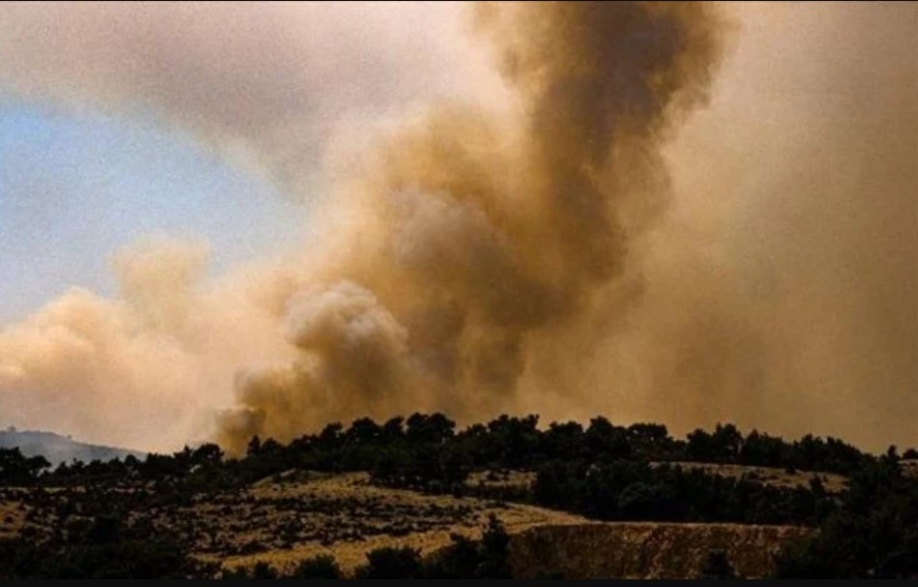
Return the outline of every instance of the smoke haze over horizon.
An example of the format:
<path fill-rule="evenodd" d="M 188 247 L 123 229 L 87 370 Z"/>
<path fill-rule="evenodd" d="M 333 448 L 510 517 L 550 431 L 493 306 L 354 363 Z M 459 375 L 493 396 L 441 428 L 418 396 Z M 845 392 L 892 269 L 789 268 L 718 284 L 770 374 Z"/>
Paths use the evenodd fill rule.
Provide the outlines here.
<path fill-rule="evenodd" d="M 275 187 L 302 211 L 303 243 L 208 277 L 211 246 L 192 235 L 142 234 L 110 259 L 118 293 L 109 297 L 77 286 L 0 329 L 0 414 L 18 426 L 51 429 L 96 442 L 166 451 L 208 437 L 238 452 L 253 433 L 287 440 L 331 422 L 437 410 L 466 423 L 504 413 L 539 413 L 543 422 L 603 414 L 615 421 L 658 421 L 678 433 L 724 421 L 781 435 L 834 435 L 869 449 L 918 445 L 911 426 L 918 413 L 918 86 L 918 7 L 912 4 L 662 3 L 330 4 L 11 4 L 0 8 L 0 99 L 52 105 L 68 117 L 94 110 L 125 119 L 152 116 L 163 127 Z"/>

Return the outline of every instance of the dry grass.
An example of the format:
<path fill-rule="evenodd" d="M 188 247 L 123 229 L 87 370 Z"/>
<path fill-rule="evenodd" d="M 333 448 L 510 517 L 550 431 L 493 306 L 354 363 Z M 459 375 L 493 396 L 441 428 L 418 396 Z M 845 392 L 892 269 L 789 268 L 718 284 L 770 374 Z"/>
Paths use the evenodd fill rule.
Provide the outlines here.
<path fill-rule="evenodd" d="M 808 488 L 811 480 L 816 476 L 821 480 L 827 492 L 837 494 L 843 492 L 847 486 L 847 477 L 832 473 L 801 471 L 790 472 L 785 469 L 742 465 L 702 463 L 694 462 L 671 462 L 669 463 L 652 463 L 652 465 L 666 464 L 682 467 L 686 469 L 698 469 L 709 473 L 737 479 L 744 478 L 771 486 L 789 488 L 801 487 Z"/>
<path fill-rule="evenodd" d="M 84 517 L 80 501 L 105 502 L 108 492 L 136 494 L 138 509 L 130 513 L 131 518 L 150 517 L 157 527 L 177 532 L 192 539 L 194 557 L 220 563 L 226 568 L 250 567 L 263 560 L 282 572 L 289 570 L 302 560 L 321 554 L 331 554 L 347 574 L 366 561 L 366 553 L 382 546 L 410 546 L 428 554 L 450 544 L 453 533 L 477 539 L 494 513 L 511 533 L 543 525 L 589 524 L 583 517 L 529 506 L 468 497 L 423 495 L 414 491 L 382 488 L 370 484 L 367 473 L 333 475 L 293 472 L 260 481 L 242 490 L 195 497 L 184 502 L 153 505 L 156 492 L 145 485 L 109 487 L 98 490 L 83 487 L 34 489 L 4 488 L 0 496 L 0 537 L 29 536 L 39 540 L 66 522 L 59 514 L 65 503 L 71 504 L 68 520 Z"/>
<path fill-rule="evenodd" d="M 528 487 L 536 480 L 536 473 L 528 471 L 502 470 L 490 470 L 488 471 L 480 471 L 471 473 L 466 481 L 467 487 L 501 488 Z"/>
<path fill-rule="evenodd" d="M 412 491 L 382 488 L 370 485 L 366 474 L 357 473 L 333 476 L 313 476 L 309 479 L 293 479 L 277 484 L 264 482 L 252 487 L 248 493 L 261 508 L 260 524 L 242 524 L 234 538 L 236 543 L 257 541 L 272 546 L 262 551 L 221 557 L 218 553 L 202 549 L 199 555 L 210 560 L 221 559 L 226 567 L 251 566 L 262 560 L 281 570 L 288 570 L 301 560 L 320 554 L 332 554 L 346 573 L 351 573 L 355 567 L 366 562 L 365 553 L 383 546 L 407 546 L 420 549 L 425 556 L 451 543 L 450 535 L 454 533 L 476 538 L 480 536 L 490 514 L 495 514 L 512 534 L 543 525 L 582 525 L 590 523 L 579 516 L 518 504 L 506 504 L 466 497 L 422 495 Z M 303 529 L 289 547 L 279 549 L 269 536 L 292 519 L 298 520 Z M 213 505 L 199 506 L 196 515 L 214 522 Z M 291 503 L 312 505 L 309 513 L 282 507 Z M 253 519 L 241 509 L 237 518 Z M 231 519 L 225 519 L 222 525 L 233 525 Z"/>
<path fill-rule="evenodd" d="M 725 524 L 603 523 L 560 512 L 516 504 L 502 504 L 470 498 L 421 495 L 411 491 L 379 488 L 369 485 L 365 474 L 292 479 L 280 484 L 262 482 L 248 492 L 259 502 L 268 503 L 281 497 L 316 502 L 332 499 L 338 508 L 333 516 L 311 516 L 309 523 L 333 529 L 328 543 L 304 540 L 287 549 L 270 548 L 262 552 L 222 558 L 225 567 L 251 566 L 263 560 L 279 570 L 289 570 L 302 560 L 320 554 L 333 555 L 347 575 L 366 561 L 365 554 L 375 548 L 409 546 L 429 555 L 449 545 L 454 533 L 478 539 L 491 513 L 501 519 L 511 536 L 511 566 L 524 578 L 559 569 L 567 578 L 655 578 L 696 576 L 710 551 L 722 548 L 734 566 L 743 576 L 762 577 L 772 568 L 772 557 L 786 540 L 807 535 L 812 531 L 806 528 Z M 380 529 L 360 537 L 345 530 L 356 527 Z M 273 527 L 283 514 L 279 510 L 264 518 L 267 527 Z M 261 530 L 253 528 L 249 536 L 265 536 Z M 526 478 L 516 475 L 514 483 Z"/>
<path fill-rule="evenodd" d="M 365 562 L 367 552 L 384 546 L 410 546 L 428 555 L 450 545 L 452 533 L 479 538 L 491 513 L 498 517 L 512 536 L 511 563 L 522 576 L 535 576 L 554 567 L 569 577 L 691 576 L 711 549 L 724 548 L 744 575 L 760 576 L 768 566 L 771 555 L 786 538 L 808 532 L 804 529 L 711 524 L 635 524 L 591 522 L 579 516 L 536 507 L 470 497 L 438 496 L 373 486 L 365 473 L 334 475 L 300 472 L 290 472 L 255 483 L 243 490 L 196 497 L 183 503 L 148 506 L 133 515 L 151 516 L 158 527 L 175 530 L 192 539 L 194 557 L 222 564 L 224 568 L 251 567 L 263 560 L 281 572 L 292 570 L 300 561 L 321 554 L 333 555 L 346 575 Z M 0 496 L 0 537 L 29 533 L 39 536 L 62 523 L 57 513 L 68 493 L 105 501 L 105 493 L 82 487 L 65 491 L 41 490 L 41 499 L 25 498 L 24 489 L 6 488 Z M 724 475 L 747 475 L 754 471 L 764 483 L 809 483 L 808 474 L 791 475 L 775 469 L 682 464 L 709 468 Z M 472 476 L 469 486 L 510 487 L 531 484 L 534 475 L 520 472 L 495 472 Z M 155 494 L 150 486 L 128 484 L 107 490 L 137 494 L 137 504 L 150 503 Z M 844 479 L 826 475 L 825 484 L 841 488 Z M 78 509 L 69 515 L 82 516 Z"/>
<path fill-rule="evenodd" d="M 847 486 L 847 477 L 832 473 L 801 471 L 789 472 L 785 469 L 742 465 L 701 463 L 697 462 L 654 462 L 651 466 L 659 466 L 665 464 L 682 467 L 686 469 L 698 469 L 710 474 L 739 479 L 744 478 L 772 486 L 790 488 L 800 487 L 808 488 L 812 477 L 818 476 L 828 493 L 835 494 L 843 492 Z M 534 472 L 499 470 L 472 473 L 467 482 L 468 487 L 500 488 L 519 487 L 529 487 L 535 480 L 536 476 Z M 918 460 L 913 461 L 903 461 L 903 466 L 912 470 L 914 475 L 918 475 Z"/>

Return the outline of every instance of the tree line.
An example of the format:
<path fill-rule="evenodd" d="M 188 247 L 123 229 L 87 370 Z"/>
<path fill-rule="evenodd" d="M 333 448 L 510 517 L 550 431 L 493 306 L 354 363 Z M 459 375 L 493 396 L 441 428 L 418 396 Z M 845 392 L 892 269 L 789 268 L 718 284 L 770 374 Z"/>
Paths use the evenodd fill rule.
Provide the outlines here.
<path fill-rule="evenodd" d="M 129 456 L 122 460 L 66 463 L 52 469 L 42 457 L 25 458 L 17 449 L 0 450 L 0 486 L 111 486 L 141 482 L 152 486 L 154 495 L 165 503 L 188 501 L 197 494 L 240 489 L 255 481 L 293 469 L 331 472 L 368 471 L 375 484 L 436 493 L 473 494 L 536 504 L 578 513 L 592 519 L 809 525 L 818 529 L 814 539 L 787 547 L 778 561 L 779 575 L 824 577 L 917 576 L 918 568 L 918 482 L 904 472 L 895 446 L 884 455 L 870 455 L 838 439 L 808 436 L 791 441 L 754 431 L 744 435 L 733 425 L 718 425 L 711 431 L 697 430 L 678 440 L 661 424 L 616 425 L 599 416 L 584 426 L 577 422 L 555 423 L 540 429 L 537 416 L 515 417 L 506 415 L 461 429 L 444 414 L 415 414 L 379 423 L 364 417 L 346 427 L 338 422 L 285 444 L 253 436 L 243 457 L 228 459 L 217 445 L 207 444 L 169 454 L 149 454 L 144 460 Z M 733 478 L 677 464 L 688 462 L 746 465 L 839 474 L 848 478 L 848 488 L 838 496 L 827 492 L 819 477 L 811 474 L 808 485 L 776 488 L 749 476 Z M 471 471 L 500 470 L 531 471 L 535 481 L 526 487 L 475 487 L 466 482 Z M 405 567 L 410 552 L 379 554 L 378 562 Z M 29 544 L 22 542 L 17 555 L 9 560 L 28 560 Z M 123 536 L 130 538 L 132 525 L 122 524 Z M 312 569 L 330 565 L 312 561 Z M 912 449 L 902 456 L 918 456 Z M 75 545 L 61 542 L 60 549 Z"/>
<path fill-rule="evenodd" d="M 504 415 L 491 421 L 457 430 L 456 423 L 440 413 L 396 417 L 380 424 L 368 418 L 357 419 L 347 427 L 339 423 L 330 424 L 316 434 L 306 434 L 283 445 L 273 439 L 253 437 L 243 458 L 227 459 L 218 445 L 208 444 L 170 454 L 148 454 L 144 460 L 129 456 L 122 460 L 65 463 L 51 471 L 40 456 L 27 461 L 15 456 L 16 450 L 0 450 L 0 485 L 39 479 L 57 483 L 73 479 L 128 476 L 141 479 L 184 478 L 201 469 L 219 467 L 230 477 L 252 480 L 293 468 L 332 472 L 371 471 L 380 482 L 423 487 L 434 482 L 447 487 L 462 480 L 474 469 L 534 470 L 553 461 L 600 463 L 627 462 L 695 462 L 772 467 L 849 475 L 877 458 L 838 439 L 807 436 L 792 442 L 753 430 L 745 436 L 733 425 L 717 425 L 713 431 L 696 430 L 682 439 L 673 438 L 664 425 L 640 423 L 627 426 L 615 425 L 602 417 L 593 418 L 586 427 L 577 422 L 553 423 L 541 430 L 537 416 L 515 417 Z"/>

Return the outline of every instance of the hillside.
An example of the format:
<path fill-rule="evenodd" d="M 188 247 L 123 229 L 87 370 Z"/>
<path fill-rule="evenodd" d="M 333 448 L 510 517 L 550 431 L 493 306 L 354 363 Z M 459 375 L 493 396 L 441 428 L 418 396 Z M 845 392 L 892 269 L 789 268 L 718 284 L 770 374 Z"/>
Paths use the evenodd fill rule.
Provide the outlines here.
<path fill-rule="evenodd" d="M 711 552 L 724 549 L 731 564 L 747 577 L 766 576 L 773 570 L 773 556 L 788 539 L 809 535 L 805 528 L 724 524 L 603 523 L 544 508 L 470 497 L 432 496 L 413 491 L 374 487 L 366 474 L 315 474 L 291 472 L 279 478 L 262 480 L 240 491 L 215 494 L 186 502 L 176 501 L 148 508 L 154 525 L 189 537 L 192 557 L 226 570 L 251 569 L 264 562 L 280 573 L 290 573 L 300 561 L 322 555 L 333 556 L 346 576 L 352 576 L 369 551 L 385 547 L 416 547 L 424 558 L 434 556 L 452 544 L 453 534 L 479 540 L 491 514 L 498 518 L 510 536 L 509 563 L 516 577 L 533 577 L 560 571 L 566 578 L 651 577 L 696 576 Z M 6 537 L 24 535 L 39 541 L 51 538 L 57 526 L 77 524 L 90 510 L 89 500 L 101 497 L 82 487 L 51 489 L 37 497 L 25 488 L 4 490 L 1 514 Z M 150 487 L 122 485 L 117 491 L 142 496 L 129 516 L 141 517 L 145 502 L 156 501 Z"/>
<path fill-rule="evenodd" d="M 114 459 L 122 459 L 129 455 L 133 455 L 137 458 L 145 458 L 145 453 L 106 446 L 89 444 L 76 441 L 69 437 L 62 436 L 51 432 L 37 431 L 19 431 L 12 427 L 0 431 L 0 448 L 8 449 L 18 447 L 25 457 L 43 456 L 54 466 L 76 460 L 88 463 L 94 461 L 106 461 Z"/>
<path fill-rule="evenodd" d="M 900 457 L 893 447 L 884 456 L 869 455 L 836 439 L 805 437 L 791 442 L 754 431 L 746 435 L 728 425 L 674 439 L 662 425 L 639 424 L 623 427 L 595 417 L 586 428 L 573 422 L 538 428 L 536 417 L 504 417 L 460 430 L 443 414 L 415 415 L 378 424 L 364 417 L 347 427 L 335 423 L 285 444 L 252 437 L 243 456 L 229 457 L 211 443 L 168 455 L 44 468 L 42 461 L 0 448 L 0 578 L 290 577 L 445 578 L 562 577 L 568 578 L 785 577 L 915 577 L 918 573 L 918 480 L 910 472 L 912 460 Z"/>
<path fill-rule="evenodd" d="M 712 553 L 723 552 L 729 565 L 743 578 L 767 578 L 776 570 L 775 558 L 790 541 L 811 537 L 813 529 L 790 526 L 771 526 L 728 524 L 692 524 L 628 522 L 560 526 L 547 524 L 529 529 L 514 536 L 510 546 L 510 564 L 516 577 L 526 579 L 555 575 L 568 579 L 624 578 L 629 579 L 675 579 L 700 577 Z"/>

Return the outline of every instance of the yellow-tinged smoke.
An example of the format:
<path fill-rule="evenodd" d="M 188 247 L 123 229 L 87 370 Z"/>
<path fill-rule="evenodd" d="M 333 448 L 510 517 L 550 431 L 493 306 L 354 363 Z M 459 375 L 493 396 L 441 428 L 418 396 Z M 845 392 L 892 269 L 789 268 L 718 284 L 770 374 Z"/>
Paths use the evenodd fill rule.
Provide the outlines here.
<path fill-rule="evenodd" d="M 495 123 L 472 109 L 438 108 L 418 123 L 390 136 L 362 177 L 337 199 L 356 217 L 339 243 L 321 253 L 326 260 L 286 302 L 284 313 L 289 339 L 302 355 L 290 366 L 249 372 L 239 379 L 239 408 L 224 414 L 221 441 L 237 451 L 254 433 L 286 439 L 333 419 L 346 419 L 365 414 L 380 418 L 414 409 L 443 410 L 464 420 L 526 405 L 527 388 L 520 384 L 538 340 L 549 340 L 579 315 L 593 316 L 597 295 L 623 271 L 629 234 L 640 226 L 623 224 L 619 209 L 644 205 L 631 201 L 649 186 L 662 187 L 658 147 L 675 121 L 705 98 L 720 53 L 719 24 L 710 6 L 699 4 L 609 3 L 523 3 L 479 6 L 477 23 L 495 46 L 503 74 L 519 99 L 519 114 L 512 124 Z"/>
<path fill-rule="evenodd" d="M 237 284 L 205 289 L 200 279 L 208 253 L 206 245 L 150 239 L 118 253 L 113 263 L 122 294 L 118 300 L 108 300 L 78 287 L 49 303 L 23 321 L 0 330 L 0 405 L 5 418 L 30 426 L 77 434 L 82 438 L 144 448 L 167 450 L 208 428 L 207 416 L 222 396 L 226 402 L 234 373 L 234 365 L 253 360 L 276 360 L 288 352 L 276 337 L 273 316 L 251 301 Z"/>
<path fill-rule="evenodd" d="M 313 214 L 315 238 L 299 253 L 235 271 L 217 283 L 202 279 L 207 249 L 198 243 L 150 242 L 118 254 L 113 264 L 121 286 L 116 301 L 75 289 L 0 333 L 0 410 L 23 422 L 128 445 L 167 449 L 206 432 L 220 406 L 214 437 L 238 452 L 252 434 L 288 439 L 333 420 L 440 409 L 465 422 L 505 411 L 541 413 L 546 420 L 607 414 L 615 420 L 659 420 L 677 431 L 721 420 L 784 434 L 836 434 L 874 449 L 892 442 L 912 445 L 918 381 L 918 176 L 918 7 L 896 4 L 509 3 L 476 5 L 473 26 L 502 81 L 469 48 L 461 75 L 443 74 L 463 62 L 437 43 L 453 34 L 442 23 L 457 18 L 456 6 L 420 27 L 433 5 L 407 9 L 404 34 L 385 34 L 400 19 L 376 4 L 365 8 L 373 18 L 278 3 L 269 10 L 172 5 L 160 12 L 151 4 L 123 14 L 101 5 L 79 8 L 0 9 L 0 78 L 22 94 L 130 112 L 151 110 L 232 155 L 240 144 L 295 194 L 314 184 L 302 177 L 317 152 L 316 137 L 330 135 L 334 182 Z M 351 121 L 343 134 L 333 121 L 351 114 L 341 103 L 359 104 L 383 123 L 368 129 Z M 355 21 L 368 40 L 333 51 L 338 33 L 353 34 Z"/>

